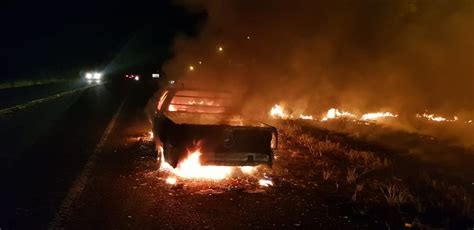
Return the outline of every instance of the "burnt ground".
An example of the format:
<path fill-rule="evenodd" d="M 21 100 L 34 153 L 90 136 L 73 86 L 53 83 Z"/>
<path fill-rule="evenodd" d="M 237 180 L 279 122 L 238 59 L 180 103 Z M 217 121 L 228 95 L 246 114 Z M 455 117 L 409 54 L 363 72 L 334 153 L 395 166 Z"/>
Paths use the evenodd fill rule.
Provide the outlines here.
<path fill-rule="evenodd" d="M 261 168 L 252 175 L 235 175 L 231 178 L 220 181 L 201 181 L 179 180 L 175 186 L 165 183 L 168 173 L 158 170 L 153 146 L 148 137 L 149 125 L 144 112 L 146 101 L 144 97 L 126 104 L 114 130 L 80 198 L 70 210 L 71 215 L 62 223 L 66 229 L 100 228 L 105 229 L 170 229 L 207 228 L 216 229 L 267 228 L 310 228 L 341 229 L 373 228 L 377 229 L 396 228 L 417 228 L 430 227 L 460 229 L 472 227 L 472 197 L 473 191 L 470 177 L 444 176 L 443 171 L 433 170 L 431 165 L 419 160 L 413 155 L 408 156 L 402 151 L 375 141 L 367 141 L 339 133 L 330 132 L 320 127 L 304 123 L 278 123 L 281 141 L 273 169 Z M 264 176 L 271 178 L 275 185 L 261 188 L 256 181 Z M 355 173 L 349 178 L 349 170 Z"/>

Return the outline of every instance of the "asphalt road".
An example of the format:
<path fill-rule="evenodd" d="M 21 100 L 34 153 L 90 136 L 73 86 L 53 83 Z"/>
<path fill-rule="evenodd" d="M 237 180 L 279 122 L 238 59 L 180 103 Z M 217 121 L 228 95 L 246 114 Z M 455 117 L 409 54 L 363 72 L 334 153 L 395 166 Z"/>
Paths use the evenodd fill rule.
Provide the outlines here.
<path fill-rule="evenodd" d="M 129 93 L 130 88 L 125 85 L 116 83 L 95 86 L 82 91 L 20 110 L 0 118 L 0 132 L 2 139 L 2 150 L 0 154 L 0 179 L 2 183 L 0 201 L 0 229 L 39 229 L 46 228 L 50 220 L 76 177 L 93 151 L 105 128 L 119 105 Z"/>

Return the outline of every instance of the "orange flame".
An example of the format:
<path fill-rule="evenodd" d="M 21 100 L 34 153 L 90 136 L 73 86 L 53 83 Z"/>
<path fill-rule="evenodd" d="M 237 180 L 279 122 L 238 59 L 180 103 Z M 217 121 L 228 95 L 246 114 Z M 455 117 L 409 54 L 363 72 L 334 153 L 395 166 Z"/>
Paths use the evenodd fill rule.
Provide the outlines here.
<path fill-rule="evenodd" d="M 298 117 L 301 119 L 306 120 L 313 120 L 313 116 L 311 115 L 306 115 L 302 114 Z"/>
<path fill-rule="evenodd" d="M 283 107 L 277 104 L 276 104 L 271 108 L 270 114 L 273 118 L 277 118 L 286 119 L 290 116 L 287 114 L 285 114 L 284 109 Z"/>
<path fill-rule="evenodd" d="M 356 116 L 348 112 L 337 110 L 339 109 L 332 108 L 327 111 L 326 116 L 325 115 L 322 119 L 322 121 L 326 121 L 331 119 L 340 118 L 356 118 Z"/>
<path fill-rule="evenodd" d="M 417 119 L 418 118 L 422 118 L 426 119 L 430 121 L 441 122 L 454 122 L 458 120 L 458 117 L 456 116 L 453 117 L 453 119 L 449 119 L 441 116 L 437 116 L 434 114 L 427 114 L 426 112 L 422 114 L 416 114 Z"/>
<path fill-rule="evenodd" d="M 268 179 L 263 178 L 259 180 L 259 185 L 265 187 L 273 186 L 273 182 L 272 181 Z"/>
<path fill-rule="evenodd" d="M 175 175 L 181 178 L 192 179 L 216 180 L 220 180 L 224 179 L 230 175 L 232 171 L 232 167 L 224 166 L 202 166 L 199 159 L 202 154 L 199 149 L 189 154 L 187 158 L 180 162 L 176 168 L 174 168 L 170 165 L 167 162 L 163 161 L 161 167 L 163 169 L 171 172 Z"/>
<path fill-rule="evenodd" d="M 244 166 L 240 167 L 224 166 L 205 166 L 201 165 L 200 161 L 200 157 L 202 154 L 199 149 L 189 153 L 188 157 L 181 161 L 176 168 L 174 168 L 164 160 L 163 152 L 163 148 L 161 146 L 160 149 L 162 162 L 160 168 L 162 170 L 170 172 L 177 177 L 185 179 L 213 180 L 221 180 L 226 178 L 230 176 L 234 170 L 240 170 L 244 174 L 250 175 L 255 173 L 257 170 L 255 166 Z M 166 179 L 166 183 L 171 184 L 176 184 L 177 179 L 174 177 L 169 177 Z"/>
<path fill-rule="evenodd" d="M 399 116 L 397 114 L 393 114 L 389 112 L 377 112 L 375 113 L 367 113 L 362 115 L 361 120 L 377 120 L 377 119 L 390 117 L 395 118 Z"/>

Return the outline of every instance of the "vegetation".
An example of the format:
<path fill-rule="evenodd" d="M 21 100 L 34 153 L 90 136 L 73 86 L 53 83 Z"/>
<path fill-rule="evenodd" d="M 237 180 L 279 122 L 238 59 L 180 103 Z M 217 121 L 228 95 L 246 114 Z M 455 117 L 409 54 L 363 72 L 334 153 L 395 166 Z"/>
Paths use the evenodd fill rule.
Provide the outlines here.
<path fill-rule="evenodd" d="M 50 79 L 45 79 L 31 80 L 33 79 L 27 80 L 19 80 L 10 82 L 6 82 L 0 83 L 0 89 L 17 88 L 21 87 L 25 87 L 37 85 L 42 85 L 56 83 L 67 82 L 72 81 L 75 79 L 57 78 L 48 78 Z"/>
<path fill-rule="evenodd" d="M 471 223 L 474 218 L 472 201 L 473 197 L 472 187 L 461 186 L 460 182 L 444 176 L 427 173 L 421 174 L 416 172 L 429 172 L 432 167 L 426 166 L 412 158 L 409 163 L 417 168 L 408 168 L 413 174 L 401 169 L 407 161 L 398 155 L 390 154 L 385 154 L 374 148 L 359 147 L 355 144 L 349 145 L 350 141 L 334 141 L 329 134 L 321 137 L 320 133 L 314 133 L 312 129 L 292 122 L 282 122 L 279 126 L 281 152 L 291 152 L 285 160 L 291 162 L 295 158 L 304 158 L 308 168 L 306 175 L 293 175 L 300 177 L 308 177 L 315 182 L 325 186 L 319 186 L 323 193 L 345 198 L 345 202 L 349 203 L 357 207 L 354 212 L 367 213 L 373 212 L 379 215 L 384 215 L 387 220 L 395 218 L 400 223 L 405 223 L 409 227 L 414 222 L 426 227 L 451 227 L 458 223 Z M 393 212 L 398 213 L 397 217 L 393 217 Z"/>

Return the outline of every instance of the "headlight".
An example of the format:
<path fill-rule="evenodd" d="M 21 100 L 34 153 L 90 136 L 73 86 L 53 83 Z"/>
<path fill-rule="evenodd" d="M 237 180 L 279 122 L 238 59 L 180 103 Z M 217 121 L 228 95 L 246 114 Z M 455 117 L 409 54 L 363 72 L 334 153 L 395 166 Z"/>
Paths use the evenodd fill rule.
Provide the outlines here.
<path fill-rule="evenodd" d="M 134 80 L 135 79 L 137 82 L 139 80 L 139 76 L 135 76 Z"/>
<path fill-rule="evenodd" d="M 94 73 L 94 79 L 99 79 L 103 76 L 102 75 L 101 73 Z"/>
<path fill-rule="evenodd" d="M 94 76 L 90 73 L 87 73 L 85 77 L 87 78 L 85 79 L 90 79 Z"/>

